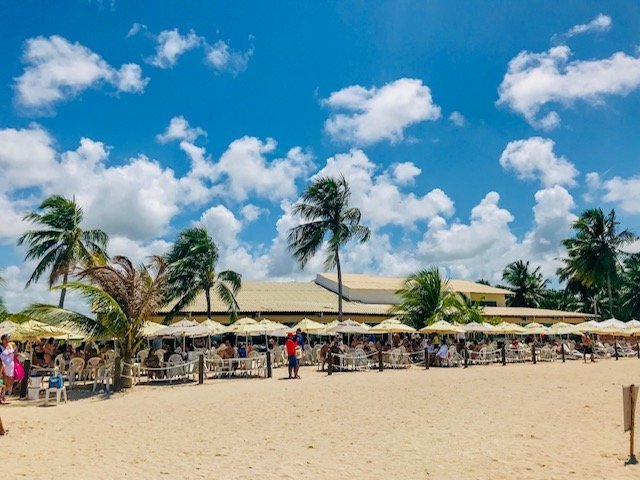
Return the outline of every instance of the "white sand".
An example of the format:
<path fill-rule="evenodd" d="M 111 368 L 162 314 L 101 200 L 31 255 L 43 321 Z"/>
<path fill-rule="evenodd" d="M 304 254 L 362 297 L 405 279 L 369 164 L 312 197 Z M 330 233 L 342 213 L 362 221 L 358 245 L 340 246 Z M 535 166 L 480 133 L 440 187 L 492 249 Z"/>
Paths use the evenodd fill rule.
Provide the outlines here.
<path fill-rule="evenodd" d="M 623 467 L 628 450 L 628 435 L 622 432 L 621 383 L 640 382 L 640 360 L 602 361 L 594 365 L 580 363 L 496 366 L 448 369 L 345 373 L 329 377 L 310 368 L 301 370 L 301 381 L 279 381 L 285 370 L 274 370 L 274 379 L 209 381 L 204 385 L 140 386 L 106 400 L 101 396 L 47 408 L 32 403 L 16 401 L 0 410 L 0 414 L 11 434 L 0 438 L 1 464 L 5 475 L 34 478 L 121 478 L 296 479 L 337 478 L 346 480 L 391 478 L 412 479 L 613 479 L 640 478 L 640 465 Z"/>

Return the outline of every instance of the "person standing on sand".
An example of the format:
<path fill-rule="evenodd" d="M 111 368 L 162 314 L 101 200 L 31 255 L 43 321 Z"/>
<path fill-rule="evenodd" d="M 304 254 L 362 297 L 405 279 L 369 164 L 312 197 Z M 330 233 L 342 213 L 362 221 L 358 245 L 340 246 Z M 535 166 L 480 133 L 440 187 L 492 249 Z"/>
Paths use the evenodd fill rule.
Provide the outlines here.
<path fill-rule="evenodd" d="M 590 336 L 588 331 L 583 333 L 582 338 L 582 344 L 584 351 L 584 363 L 586 363 L 587 355 L 590 354 L 591 362 L 595 364 L 594 350 L 593 352 L 592 340 Z"/>
<path fill-rule="evenodd" d="M 288 333 L 288 337 L 285 343 L 285 347 L 287 352 L 288 360 L 288 367 L 289 379 L 295 378 L 296 379 L 300 379 L 298 374 L 299 366 L 297 357 L 296 352 L 298 345 L 293 333 Z"/>

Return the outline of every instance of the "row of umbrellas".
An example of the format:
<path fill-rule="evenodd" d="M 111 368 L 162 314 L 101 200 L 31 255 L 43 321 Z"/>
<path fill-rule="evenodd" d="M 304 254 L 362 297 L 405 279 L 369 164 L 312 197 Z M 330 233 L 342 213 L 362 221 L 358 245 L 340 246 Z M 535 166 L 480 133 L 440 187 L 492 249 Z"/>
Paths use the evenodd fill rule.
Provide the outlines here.
<path fill-rule="evenodd" d="M 72 327 L 59 325 L 50 325 L 32 319 L 22 323 L 17 323 L 7 320 L 0 323 L 0 336 L 6 334 L 11 335 L 12 339 L 19 341 L 30 341 L 45 338 L 53 338 L 57 340 L 82 340 L 85 336 Z"/>

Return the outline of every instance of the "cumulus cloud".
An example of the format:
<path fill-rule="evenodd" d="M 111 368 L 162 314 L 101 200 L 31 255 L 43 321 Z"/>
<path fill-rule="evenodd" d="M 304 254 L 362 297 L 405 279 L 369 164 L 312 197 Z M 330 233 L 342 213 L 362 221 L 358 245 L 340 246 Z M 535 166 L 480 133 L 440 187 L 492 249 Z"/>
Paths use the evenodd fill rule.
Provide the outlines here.
<path fill-rule="evenodd" d="M 559 45 L 541 53 L 521 52 L 509 62 L 507 71 L 499 87 L 498 105 L 505 105 L 521 115 L 535 128 L 552 129 L 559 125 L 560 118 L 557 112 L 546 108 L 549 104 L 559 104 L 567 108 L 580 100 L 592 105 L 603 104 L 607 95 L 626 95 L 640 86 L 640 57 L 617 52 L 607 58 L 591 60 L 570 60 L 571 50 L 566 45 Z"/>
<path fill-rule="evenodd" d="M 334 92 L 321 102 L 333 112 L 325 124 L 325 130 L 334 141 L 350 143 L 357 145 L 366 145 L 385 140 L 395 144 L 403 140 L 405 129 L 412 125 L 428 120 L 433 121 L 441 118 L 441 108 L 433 102 L 430 88 L 422 83 L 419 79 L 402 78 L 379 87 L 367 88 L 357 85 L 350 86 Z"/>
<path fill-rule="evenodd" d="M 192 142 L 200 136 L 206 136 L 206 132 L 200 127 L 190 127 L 189 122 L 182 116 L 174 116 L 171 120 L 164 133 L 156 135 L 156 139 L 161 143 L 166 143 L 178 140 L 187 140 L 188 142 Z"/>
<path fill-rule="evenodd" d="M 132 25 L 125 38 L 129 38 L 136 35 L 140 32 L 144 30 L 147 30 L 147 26 L 145 24 L 137 23 L 137 22 Z"/>
<path fill-rule="evenodd" d="M 181 55 L 190 50 L 196 48 L 201 45 L 203 39 L 197 36 L 192 29 L 185 35 L 181 35 L 177 28 L 170 30 L 165 30 L 161 32 L 155 37 L 156 45 L 155 55 L 148 60 L 151 64 L 160 68 L 170 68 L 174 66 Z"/>
<path fill-rule="evenodd" d="M 606 202 L 616 204 L 623 212 L 631 214 L 640 214 L 640 176 L 632 176 L 627 178 L 616 176 L 608 180 L 602 180 L 599 174 L 592 172 L 587 175 L 587 186 L 588 188 L 587 201 L 593 201 L 599 198 Z"/>
<path fill-rule="evenodd" d="M 253 55 L 253 47 L 244 52 L 231 49 L 229 45 L 222 40 L 219 40 L 212 45 L 207 45 L 205 51 L 205 63 L 213 67 L 215 71 L 222 73 L 229 73 L 235 76 L 245 71 L 247 68 L 249 60 Z"/>
<path fill-rule="evenodd" d="M 526 180 L 539 180 L 546 187 L 556 185 L 564 185 L 573 186 L 578 172 L 574 165 L 563 156 L 557 156 L 554 152 L 555 143 L 548 138 L 532 137 L 528 139 L 509 142 L 500 158 L 500 163 L 503 168 L 515 171 L 518 178 Z"/>
<path fill-rule="evenodd" d="M 427 221 L 439 215 L 449 215 L 453 213 L 453 202 L 441 189 L 435 189 L 421 196 L 412 192 L 404 193 L 400 187 L 406 184 L 421 172 L 414 164 L 398 164 L 389 172 L 378 172 L 377 167 L 362 150 L 355 149 L 348 153 L 338 154 L 328 159 L 325 165 L 314 177 L 343 175 L 348 181 L 352 191 L 353 204 L 361 209 L 364 222 L 374 227 L 381 227 L 387 225 L 396 225 L 413 228 L 417 221 Z"/>
<path fill-rule="evenodd" d="M 116 92 L 142 93 L 149 80 L 148 78 L 143 78 L 141 68 L 136 64 L 124 64 L 118 70 L 110 65 L 99 55 L 79 43 L 72 43 L 57 34 L 49 37 L 40 36 L 26 41 L 22 61 L 25 66 L 23 74 L 15 79 L 16 102 L 20 107 L 36 112 L 50 112 L 56 104 L 74 97 L 90 87 L 107 84 L 112 86 Z"/>
<path fill-rule="evenodd" d="M 54 140 L 42 127 L 36 124 L 31 124 L 28 128 L 22 129 L 0 129 L 0 173 L 0 191 L 7 191 L 11 189 L 23 188 L 45 182 L 49 178 L 51 170 L 55 168 L 56 162 L 56 152 L 53 146 Z"/>
<path fill-rule="evenodd" d="M 268 214 L 269 211 L 267 209 L 259 207 L 253 204 L 247 204 L 241 208 L 240 212 L 243 218 L 246 223 L 251 223 L 257 220 L 260 216 L 264 214 Z"/>
<path fill-rule="evenodd" d="M 580 24 L 573 26 L 570 30 L 566 32 L 563 36 L 568 38 L 577 35 L 586 33 L 601 32 L 609 31 L 612 25 L 612 20 L 609 16 L 599 13 L 593 20 L 586 24 Z"/>
<path fill-rule="evenodd" d="M 460 112 L 456 111 L 455 111 L 450 114 L 448 118 L 454 125 L 458 127 L 462 127 L 466 125 L 466 119 Z"/>

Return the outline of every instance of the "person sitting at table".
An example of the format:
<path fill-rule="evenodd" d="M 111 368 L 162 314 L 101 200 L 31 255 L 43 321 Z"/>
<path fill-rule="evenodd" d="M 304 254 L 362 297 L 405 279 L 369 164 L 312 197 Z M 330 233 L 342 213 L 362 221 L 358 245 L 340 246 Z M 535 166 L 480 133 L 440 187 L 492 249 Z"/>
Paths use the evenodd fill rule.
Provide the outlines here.
<path fill-rule="evenodd" d="M 151 348 L 147 357 L 144 362 L 144 367 L 154 369 L 160 368 L 160 361 L 156 353 L 156 349 Z M 161 374 L 161 370 L 148 370 L 147 373 L 149 379 L 160 378 Z"/>
<path fill-rule="evenodd" d="M 43 347 L 44 355 L 44 362 L 45 366 L 51 367 L 54 361 L 56 348 L 55 347 L 53 338 L 49 338 L 47 342 Z"/>
<path fill-rule="evenodd" d="M 245 343 L 240 343 L 239 347 L 238 348 L 238 357 L 241 358 L 246 358 L 247 356 L 247 350 L 244 344 Z"/>
<path fill-rule="evenodd" d="M 85 356 L 83 351 L 81 347 L 77 347 L 73 352 L 71 356 L 71 358 L 82 358 L 84 361 Z"/>
<path fill-rule="evenodd" d="M 448 356 L 448 346 L 446 342 L 442 342 L 442 343 L 439 348 L 436 355 L 436 359 L 439 366 L 441 366 L 445 363 Z"/>

